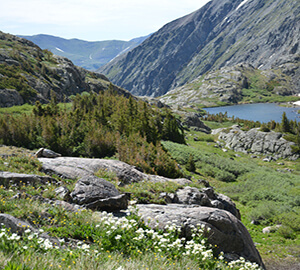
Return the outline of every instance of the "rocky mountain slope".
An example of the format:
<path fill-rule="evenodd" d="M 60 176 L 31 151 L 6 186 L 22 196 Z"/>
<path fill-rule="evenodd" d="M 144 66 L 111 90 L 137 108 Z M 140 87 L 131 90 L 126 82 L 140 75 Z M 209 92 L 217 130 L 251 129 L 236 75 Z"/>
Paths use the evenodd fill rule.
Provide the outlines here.
<path fill-rule="evenodd" d="M 294 94 L 295 90 L 292 85 L 291 78 L 279 69 L 273 69 L 261 70 L 253 67 L 252 65 L 243 63 L 232 66 L 226 66 L 214 71 L 208 72 L 200 76 L 189 83 L 187 83 L 170 91 L 158 99 L 169 106 L 188 106 L 200 104 L 207 107 L 211 106 L 222 105 L 235 104 L 239 102 L 270 102 L 273 98 L 277 101 L 285 101 L 284 97 L 286 97 Z"/>
<path fill-rule="evenodd" d="M 26 36 L 19 36 L 31 41 L 38 45 L 40 48 L 49 50 L 55 54 L 65 57 L 69 59 L 76 65 L 92 71 L 97 69 L 110 61 L 121 54 L 126 52 L 132 49 L 142 43 L 148 36 L 136 38 L 129 41 L 114 40 L 100 41 L 91 42 L 77 39 L 66 39 L 54 36 L 49 35 L 39 34 L 40 35 Z"/>
<path fill-rule="evenodd" d="M 160 96 L 177 87 L 181 86 L 210 71 L 219 69 L 225 66 L 232 66 L 244 62 L 262 70 L 273 68 L 279 69 L 290 78 L 295 91 L 299 92 L 300 88 L 299 83 L 299 40 L 300 32 L 299 17 L 300 5 L 299 1 L 289 0 L 212 0 L 203 7 L 193 13 L 169 23 L 163 27 L 143 43 L 128 53 L 121 56 L 99 70 L 105 74 L 115 83 L 127 89 L 136 95 Z"/>
<path fill-rule="evenodd" d="M 0 107 L 7 107 L 15 105 L 20 105 L 27 102 L 32 103 L 38 100 L 45 104 L 51 97 L 51 91 L 55 92 L 58 101 L 63 101 L 72 95 L 86 91 L 93 91 L 97 92 L 107 89 L 111 82 L 102 74 L 91 72 L 76 66 L 69 60 L 63 57 L 54 55 L 49 50 L 42 50 L 36 45 L 30 41 L 8 34 L 0 32 Z M 127 91 L 115 86 L 114 88 L 121 94 L 126 95 L 131 95 Z"/>

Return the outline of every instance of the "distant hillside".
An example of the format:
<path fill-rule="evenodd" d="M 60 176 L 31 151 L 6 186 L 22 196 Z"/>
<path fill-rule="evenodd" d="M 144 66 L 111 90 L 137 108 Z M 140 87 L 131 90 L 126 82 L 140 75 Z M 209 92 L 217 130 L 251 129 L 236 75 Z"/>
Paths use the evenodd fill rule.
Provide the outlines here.
<path fill-rule="evenodd" d="M 86 69 L 91 70 L 95 70 L 107 63 L 117 56 L 130 50 L 142 43 L 148 36 L 136 38 L 129 41 L 113 40 L 91 42 L 77 39 L 66 39 L 49 35 L 39 34 L 40 35 L 28 36 L 19 36 L 31 41 L 38 45 L 40 48 L 49 50 L 55 54 L 61 56 L 66 57 L 72 61 L 75 65 L 80 66 Z"/>
<path fill-rule="evenodd" d="M 190 82 L 209 71 L 213 71 L 225 66 L 233 66 L 240 63 L 247 63 L 260 70 L 279 69 L 289 77 L 292 89 L 296 92 L 300 92 L 299 71 L 300 48 L 299 44 L 300 34 L 300 1 L 290 0 L 212 0 L 203 7 L 195 12 L 167 24 L 136 48 L 110 62 L 99 70 L 115 83 L 127 89 L 132 93 L 136 95 L 161 96 L 171 90 Z"/>
<path fill-rule="evenodd" d="M 43 103 L 48 102 L 51 98 L 51 92 L 54 91 L 58 101 L 65 101 L 70 95 L 74 95 L 78 93 L 94 91 L 98 93 L 99 91 L 108 89 L 110 82 L 104 75 L 92 72 L 76 66 L 68 59 L 60 56 L 54 55 L 48 50 L 42 50 L 32 42 L 16 36 L 4 33 L 0 31 L 0 107 L 7 107 L 15 105 L 20 105 L 26 103 L 33 103 L 37 100 Z M 123 95 L 130 96 L 130 93 L 114 85 L 114 89 Z"/>
<path fill-rule="evenodd" d="M 278 102 L 298 101 L 300 97 L 292 96 L 294 93 L 294 88 L 292 87 L 291 78 L 279 69 L 272 69 L 262 70 L 255 68 L 248 64 L 243 63 L 233 66 L 226 66 L 214 71 L 207 72 L 192 81 L 170 91 L 158 99 L 169 106 L 203 106 L 207 107 L 214 106 L 220 106 L 241 103 Z"/>

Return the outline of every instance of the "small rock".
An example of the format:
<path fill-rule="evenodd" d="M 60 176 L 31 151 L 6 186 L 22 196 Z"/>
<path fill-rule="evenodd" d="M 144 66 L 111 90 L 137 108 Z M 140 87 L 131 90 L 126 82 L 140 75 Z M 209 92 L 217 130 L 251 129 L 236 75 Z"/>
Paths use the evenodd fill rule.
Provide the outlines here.
<path fill-rule="evenodd" d="M 61 157 L 61 154 L 59 154 L 49 149 L 44 148 L 40 148 L 35 154 L 36 157 L 41 158 L 39 157 L 52 158 Z"/>
<path fill-rule="evenodd" d="M 282 225 L 277 225 L 275 226 L 269 226 L 262 229 L 262 231 L 264 234 L 273 233 L 277 231 L 281 226 Z"/>
<path fill-rule="evenodd" d="M 58 197 L 63 200 L 66 201 L 70 201 L 71 197 L 70 199 L 70 190 L 66 187 L 62 186 L 54 190 L 57 196 Z"/>
<path fill-rule="evenodd" d="M 255 225 L 259 225 L 260 223 L 260 222 L 256 220 L 252 220 L 251 223 L 251 224 Z"/>

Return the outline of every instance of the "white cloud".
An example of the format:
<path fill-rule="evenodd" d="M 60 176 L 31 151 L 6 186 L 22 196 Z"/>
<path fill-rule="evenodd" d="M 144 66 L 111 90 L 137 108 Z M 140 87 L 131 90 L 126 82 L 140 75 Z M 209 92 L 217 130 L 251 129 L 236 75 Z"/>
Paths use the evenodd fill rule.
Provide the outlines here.
<path fill-rule="evenodd" d="M 9 1 L 2 1 L 1 6 L 0 29 L 1 31 L 27 35 L 42 33 L 50 34 L 72 39 L 72 37 L 89 40 L 120 39 L 128 39 L 148 34 L 157 30 L 165 24 L 171 21 L 196 10 L 210 0 L 153 0 L 149 1 L 133 0 L 84 0 L 11 0 Z"/>

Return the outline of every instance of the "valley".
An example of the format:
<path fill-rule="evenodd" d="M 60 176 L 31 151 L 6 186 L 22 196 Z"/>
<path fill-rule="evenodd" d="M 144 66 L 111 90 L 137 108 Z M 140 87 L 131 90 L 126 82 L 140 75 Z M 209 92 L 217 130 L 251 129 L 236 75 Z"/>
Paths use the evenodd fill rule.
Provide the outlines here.
<path fill-rule="evenodd" d="M 133 269 L 201 269 L 214 270 L 237 269 L 297 270 L 300 266 L 300 127 L 298 107 L 293 102 L 299 102 L 300 3 L 290 0 L 213 0 L 194 12 L 170 22 L 153 34 L 125 42 L 116 40 L 91 43 L 76 39 L 69 40 L 46 35 L 38 35 L 24 38 L 0 32 L 0 268 L 5 270 L 96 269 L 128 270 Z M 274 104 L 295 106 L 291 108 L 278 107 Z M 228 110 L 241 107 L 236 114 Z"/>

